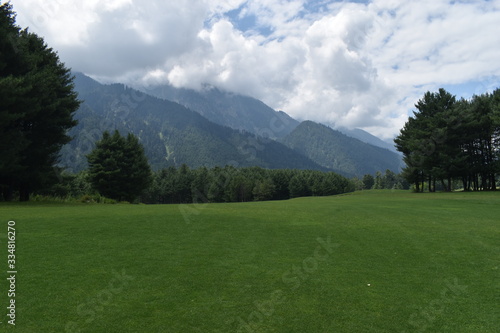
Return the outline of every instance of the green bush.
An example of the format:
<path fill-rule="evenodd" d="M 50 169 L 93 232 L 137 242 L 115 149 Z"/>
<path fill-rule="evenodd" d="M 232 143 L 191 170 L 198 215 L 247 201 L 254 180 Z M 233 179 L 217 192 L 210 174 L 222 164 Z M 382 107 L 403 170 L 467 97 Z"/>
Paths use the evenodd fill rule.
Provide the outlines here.
<path fill-rule="evenodd" d="M 108 204 L 115 204 L 118 202 L 117 201 L 113 199 L 107 198 L 98 194 L 90 195 L 86 194 L 82 196 L 79 201 L 83 203 L 89 203 Z"/>

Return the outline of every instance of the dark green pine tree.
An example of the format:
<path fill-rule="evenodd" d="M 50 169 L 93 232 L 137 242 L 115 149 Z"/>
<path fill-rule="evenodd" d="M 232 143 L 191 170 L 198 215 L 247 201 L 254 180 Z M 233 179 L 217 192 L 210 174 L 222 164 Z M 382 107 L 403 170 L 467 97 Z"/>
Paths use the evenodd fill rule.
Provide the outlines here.
<path fill-rule="evenodd" d="M 429 191 L 436 191 L 436 181 L 440 180 L 444 185 L 444 179 L 448 179 L 449 183 L 447 187 L 451 186 L 451 177 L 454 166 L 450 163 L 459 146 L 452 139 L 451 130 L 456 130 L 456 125 L 451 122 L 456 105 L 456 98 L 444 89 L 439 89 L 436 93 L 426 92 L 424 96 L 415 106 L 419 112 L 414 112 L 414 116 L 410 117 L 395 140 L 397 150 L 403 153 L 406 166 L 403 173 L 408 181 L 415 184 L 418 192 L 423 186 L 424 180 L 429 182 Z"/>
<path fill-rule="evenodd" d="M 89 179 L 95 189 L 103 196 L 120 201 L 124 200 L 132 202 L 144 192 L 150 185 L 152 181 L 152 176 L 150 167 L 144 153 L 144 149 L 135 136 L 129 133 L 126 138 L 122 137 L 116 129 L 113 135 L 106 131 L 100 141 L 96 142 L 96 147 L 87 157 L 89 165 Z"/>
<path fill-rule="evenodd" d="M 254 200 L 259 201 L 271 200 L 274 196 L 275 195 L 276 187 L 273 182 L 271 178 L 264 178 L 264 179 L 257 181 L 255 186 L 253 190 Z"/>
<path fill-rule="evenodd" d="M 192 173 L 190 169 L 186 164 L 182 164 L 178 171 L 177 175 L 176 184 L 176 191 L 177 195 L 176 202 L 181 203 L 188 203 L 192 202 L 192 194 L 191 185 L 194 178 Z"/>
<path fill-rule="evenodd" d="M 277 169 L 279 170 L 271 170 L 270 172 L 271 180 L 275 187 L 275 193 L 273 197 L 274 199 L 281 200 L 289 199 L 290 197 L 289 183 L 293 175 L 291 170 Z"/>
<path fill-rule="evenodd" d="M 366 189 L 372 189 L 375 183 L 375 180 L 373 176 L 369 174 L 365 174 L 362 180 L 363 184 L 363 188 Z"/>
<path fill-rule="evenodd" d="M 209 187 L 208 185 L 207 197 L 210 202 L 224 202 L 224 190 L 228 183 L 231 178 L 224 170 L 217 166 L 210 171 L 210 177 L 211 181 Z"/>
<path fill-rule="evenodd" d="M 311 194 L 306 176 L 306 171 L 298 170 L 294 176 L 290 179 L 289 185 L 290 197 L 293 198 L 299 197 L 310 196 Z"/>
<path fill-rule="evenodd" d="M 132 202 L 150 186 L 152 182 L 152 172 L 143 147 L 136 136 L 130 133 L 127 136 L 125 144 L 124 155 L 125 163 L 124 161 L 123 169 L 127 175 L 127 184 L 126 189 L 127 195 L 125 196 L 125 200 Z"/>
<path fill-rule="evenodd" d="M 77 124 L 72 115 L 78 108 L 80 103 L 73 89 L 73 79 L 69 71 L 59 59 L 56 53 L 46 45 L 43 39 L 34 34 L 15 26 L 15 15 L 9 2 L 0 6 L 0 130 L 2 134 L 0 149 L 2 160 L 0 164 L 0 184 L 4 200 L 11 200 L 15 191 L 19 192 L 20 200 L 27 201 L 31 192 L 46 186 L 57 179 L 54 166 L 58 161 L 58 155 L 62 146 L 70 141 L 67 131 Z"/>
<path fill-rule="evenodd" d="M 14 76 L 14 71 L 20 68 L 19 57 L 17 56 L 20 30 L 15 24 L 15 15 L 10 4 L 7 3 L 0 6 L 0 132 L 2 135 L 0 142 L 0 150 L 2 158 L 0 160 L 0 182 L 5 199 L 10 200 L 13 192 L 10 176 L 22 170 L 20 163 L 20 156 L 19 152 L 26 146 L 26 141 L 20 134 L 19 130 L 16 125 L 21 119 L 23 114 L 16 109 L 16 105 L 27 92 L 28 88 L 24 87 L 22 78 Z"/>
<path fill-rule="evenodd" d="M 194 204 L 195 203 L 204 203 L 208 202 L 208 189 L 210 185 L 211 181 L 208 169 L 206 167 L 202 167 L 196 170 L 195 169 L 193 176 L 193 180 L 191 184 L 191 191 Z"/>

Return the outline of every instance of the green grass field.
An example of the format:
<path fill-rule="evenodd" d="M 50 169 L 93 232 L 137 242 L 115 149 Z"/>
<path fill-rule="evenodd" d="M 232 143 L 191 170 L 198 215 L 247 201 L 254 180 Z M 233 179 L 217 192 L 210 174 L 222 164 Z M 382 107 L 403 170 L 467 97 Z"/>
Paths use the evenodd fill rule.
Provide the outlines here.
<path fill-rule="evenodd" d="M 0 331 L 33 332 L 296 332 L 500 332 L 500 193 L 449 193 L 417 194 L 401 191 L 367 191 L 331 197 L 300 198 L 286 201 L 196 205 L 102 205 L 33 203 L 25 204 L 0 204 L 0 265 L 3 282 L 0 303 L 2 317 Z M 16 327 L 7 324 L 8 288 L 6 232 L 9 219 L 16 221 Z"/>

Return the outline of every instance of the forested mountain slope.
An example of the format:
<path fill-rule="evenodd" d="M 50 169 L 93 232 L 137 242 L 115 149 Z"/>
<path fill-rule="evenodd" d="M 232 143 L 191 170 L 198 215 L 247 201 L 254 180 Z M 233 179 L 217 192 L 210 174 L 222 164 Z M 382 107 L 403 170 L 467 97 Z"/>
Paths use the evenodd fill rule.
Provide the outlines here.
<path fill-rule="evenodd" d="M 90 153 L 96 140 L 100 139 L 103 131 L 117 129 L 122 133 L 131 132 L 138 137 L 154 170 L 169 166 L 186 164 L 192 167 L 205 166 L 209 167 L 230 164 L 238 166 L 258 166 L 269 168 L 325 169 L 299 153 L 278 142 L 261 138 L 244 131 L 239 131 L 211 122 L 197 113 L 179 104 L 154 97 L 148 95 L 120 84 L 103 85 L 81 74 L 75 73 L 75 88 L 83 102 L 75 117 L 80 123 L 69 132 L 75 139 L 62 149 L 61 164 L 74 172 L 86 168 L 86 154 Z"/>
<path fill-rule="evenodd" d="M 323 125 L 310 121 L 306 121 L 301 123 L 298 127 L 282 140 L 284 144 L 308 157 L 312 160 L 324 167 L 342 171 L 343 173 L 361 176 L 365 174 L 374 174 L 378 171 L 384 171 L 388 169 L 398 173 L 401 165 L 401 157 L 397 154 L 386 149 L 371 145 L 345 135 L 340 132 Z"/>
<path fill-rule="evenodd" d="M 173 101 L 185 106 L 190 109 L 199 113 L 208 119 L 216 123 L 236 129 L 243 130 L 265 137 L 274 139 L 284 137 L 289 133 L 300 123 L 283 112 L 274 110 L 261 101 L 251 97 L 241 95 L 223 91 L 213 87 L 207 87 L 201 91 L 196 91 L 191 89 L 177 88 L 167 85 L 162 85 L 147 90 L 147 93 L 160 98 Z"/>

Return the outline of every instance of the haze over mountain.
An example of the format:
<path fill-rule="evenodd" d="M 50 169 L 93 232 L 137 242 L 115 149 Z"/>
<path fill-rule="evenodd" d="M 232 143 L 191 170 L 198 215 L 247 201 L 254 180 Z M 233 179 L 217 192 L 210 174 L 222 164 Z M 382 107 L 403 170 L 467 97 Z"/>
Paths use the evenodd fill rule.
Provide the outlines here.
<path fill-rule="evenodd" d="M 222 91 L 214 87 L 205 87 L 205 89 L 198 91 L 192 89 L 176 88 L 170 85 L 163 85 L 142 91 L 162 99 L 173 101 L 185 106 L 190 109 L 199 113 L 208 119 L 216 123 L 236 129 L 241 129 L 262 136 L 274 139 L 283 137 L 291 132 L 300 123 L 283 112 L 279 112 L 274 110 L 259 100 L 238 94 Z"/>
<path fill-rule="evenodd" d="M 391 140 L 385 141 L 361 129 L 356 128 L 350 129 L 343 127 L 335 128 L 335 129 L 350 137 L 355 138 L 363 142 L 379 147 L 390 150 L 399 154 L 401 154 L 397 151 L 393 141 Z"/>
<path fill-rule="evenodd" d="M 138 136 L 154 169 L 185 163 L 192 167 L 233 164 L 239 166 L 259 166 L 267 168 L 287 168 L 331 170 L 347 176 L 360 175 L 388 169 L 398 172 L 399 168 L 399 156 L 387 150 L 367 144 L 324 126 L 309 121 L 301 124 L 284 113 L 275 111 L 260 101 L 249 97 L 228 93 L 215 89 L 208 89 L 202 93 L 185 89 L 157 88 L 155 94 L 164 98 L 158 98 L 120 84 L 104 85 L 80 73 L 75 73 L 75 88 L 83 102 L 75 117 L 80 122 L 71 132 L 75 139 L 63 148 L 61 164 L 75 172 L 86 168 L 86 156 L 104 131 L 118 129 L 121 133 L 131 132 Z M 167 100 L 168 95 L 194 108 L 197 112 L 175 102 Z M 209 120 L 202 116 L 203 112 L 214 121 Z"/>
<path fill-rule="evenodd" d="M 102 132 L 117 129 L 123 133 L 130 132 L 138 136 L 145 149 L 146 154 L 154 170 L 173 165 L 180 165 L 184 163 L 192 167 L 206 166 L 210 167 L 230 164 L 238 166 L 259 166 L 267 168 L 288 168 L 325 170 L 325 169 L 299 153 L 278 142 L 258 137 L 251 133 L 234 129 L 214 123 L 177 103 L 157 98 L 127 87 L 121 84 L 103 85 L 79 73 L 75 73 L 75 89 L 83 102 L 75 117 L 80 123 L 69 132 L 75 139 L 62 149 L 61 164 L 74 172 L 86 168 L 86 154 L 90 153 L 96 140 L 100 139 Z"/>
<path fill-rule="evenodd" d="M 301 123 L 282 111 L 275 111 L 261 101 L 251 97 L 223 91 L 211 86 L 206 86 L 200 91 L 184 88 L 176 88 L 170 85 L 161 85 L 147 88 L 137 86 L 137 89 L 162 99 L 171 100 L 199 113 L 208 119 L 216 123 L 236 129 L 242 129 L 257 135 L 277 139 L 284 137 L 297 127 Z M 361 129 L 350 129 L 339 126 L 338 131 L 369 144 L 396 151 L 394 144 L 382 140 Z"/>

